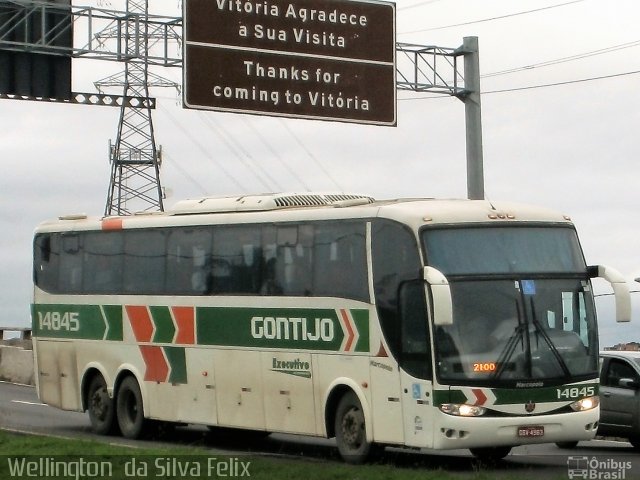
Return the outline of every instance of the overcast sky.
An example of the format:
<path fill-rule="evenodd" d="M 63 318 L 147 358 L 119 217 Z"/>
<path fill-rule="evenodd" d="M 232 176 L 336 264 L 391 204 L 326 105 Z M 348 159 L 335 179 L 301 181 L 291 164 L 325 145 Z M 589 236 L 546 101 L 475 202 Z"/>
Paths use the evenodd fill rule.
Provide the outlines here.
<path fill-rule="evenodd" d="M 478 36 L 480 49 L 485 185 L 486 198 L 538 204 L 571 215 L 578 229 L 588 263 L 612 265 L 630 279 L 640 276 L 639 236 L 640 232 L 640 94 L 640 2 L 634 0 L 402 0 L 397 2 L 397 41 L 454 48 L 460 46 L 465 36 Z M 159 89 L 152 92 L 159 102 L 153 117 L 157 142 L 163 149 L 162 182 L 171 194 L 165 204 L 206 194 L 222 195 L 280 190 L 338 190 L 369 194 L 379 198 L 415 196 L 461 198 L 466 196 L 464 103 L 451 97 L 398 92 L 398 127 L 384 127 L 184 110 L 175 91 Z M 0 232 L 0 326 L 27 326 L 30 322 L 32 232 L 39 222 L 63 214 L 82 212 L 99 216 L 104 210 L 109 179 L 108 142 L 115 139 L 119 111 L 115 108 L 0 100 Z M 612 297 L 598 297 L 602 346 L 628 340 L 640 341 L 640 294 L 634 294 L 633 324 L 616 326 L 611 313 Z M 74 91 L 94 91 L 93 82 L 122 70 L 122 64 L 74 59 Z M 180 15 L 179 0 L 152 0 L 152 12 Z M 99 5 L 122 9 L 124 0 L 73 1 L 74 5 Z M 179 82 L 182 73 L 177 69 L 161 69 L 154 72 Z M 596 284 L 597 293 L 608 293 L 607 285 Z M 255 174 L 257 162 L 268 174 Z M 516 72 L 492 76 L 513 68 Z"/>

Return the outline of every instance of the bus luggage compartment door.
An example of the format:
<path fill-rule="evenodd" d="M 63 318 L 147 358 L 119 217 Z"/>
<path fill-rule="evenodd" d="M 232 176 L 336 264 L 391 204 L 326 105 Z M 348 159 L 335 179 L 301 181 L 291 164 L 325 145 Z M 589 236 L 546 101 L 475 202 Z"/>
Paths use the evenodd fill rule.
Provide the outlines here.
<path fill-rule="evenodd" d="M 37 339 L 37 370 L 40 400 L 44 403 L 66 410 L 81 411 L 77 369 L 75 345 L 67 342 Z"/>
<path fill-rule="evenodd" d="M 265 430 L 265 418 L 263 404 L 263 391 L 261 375 L 261 363 L 260 352 L 256 351 L 222 350 L 215 350 L 214 355 L 214 365 L 216 384 L 215 388 L 217 401 L 218 425 L 223 426 L 245 428 L 260 430 Z"/>

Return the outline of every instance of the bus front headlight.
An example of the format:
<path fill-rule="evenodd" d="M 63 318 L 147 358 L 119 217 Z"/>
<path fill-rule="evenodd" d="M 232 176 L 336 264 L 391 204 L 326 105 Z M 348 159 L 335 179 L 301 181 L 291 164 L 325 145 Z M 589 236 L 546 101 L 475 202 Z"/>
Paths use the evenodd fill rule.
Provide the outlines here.
<path fill-rule="evenodd" d="M 575 411 L 584 411 L 592 409 L 599 405 L 599 396 L 589 396 L 591 397 L 586 397 L 570 404 L 570 407 Z"/>
<path fill-rule="evenodd" d="M 443 404 L 439 407 L 441 411 L 447 414 L 457 416 L 472 417 L 484 415 L 486 408 L 480 406 L 465 404 Z"/>

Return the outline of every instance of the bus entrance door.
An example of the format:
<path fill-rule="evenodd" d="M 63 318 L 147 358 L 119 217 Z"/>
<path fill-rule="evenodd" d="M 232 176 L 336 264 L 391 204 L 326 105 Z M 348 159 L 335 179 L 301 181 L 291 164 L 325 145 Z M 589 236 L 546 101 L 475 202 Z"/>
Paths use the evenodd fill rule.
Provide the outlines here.
<path fill-rule="evenodd" d="M 371 357 L 370 362 L 370 379 L 372 394 L 373 428 L 376 443 L 404 444 L 404 433 L 402 429 L 397 427 L 402 424 L 402 408 L 399 377 L 397 364 L 391 358 L 386 357 Z"/>
<path fill-rule="evenodd" d="M 403 407 L 405 445 L 416 447 L 432 447 L 433 443 L 433 418 L 432 395 L 432 382 L 415 378 L 401 370 L 402 401 Z"/>

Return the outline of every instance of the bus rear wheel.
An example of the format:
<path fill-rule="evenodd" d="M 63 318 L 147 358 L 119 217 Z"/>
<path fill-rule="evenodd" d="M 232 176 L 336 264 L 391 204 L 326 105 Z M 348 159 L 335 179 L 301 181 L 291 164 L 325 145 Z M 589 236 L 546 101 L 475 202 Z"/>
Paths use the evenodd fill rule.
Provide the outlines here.
<path fill-rule="evenodd" d="M 88 412 L 93 432 L 102 435 L 107 435 L 115 433 L 116 428 L 115 409 L 114 400 L 109 396 L 106 383 L 102 375 L 97 374 L 91 380 L 87 394 L 87 400 Z"/>
<path fill-rule="evenodd" d="M 121 383 L 117 393 L 116 404 L 116 413 L 118 424 L 122 433 L 125 438 L 134 439 L 140 438 L 144 432 L 145 422 L 142 397 L 137 380 L 132 376 L 127 376 Z"/>
<path fill-rule="evenodd" d="M 360 401 L 354 392 L 351 391 L 345 394 L 340 400 L 336 411 L 335 424 L 335 435 L 339 452 L 344 461 L 348 463 L 359 464 L 365 462 L 373 454 L 376 449 L 375 445 L 366 439 L 366 431 L 365 418 Z"/>

